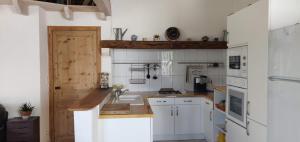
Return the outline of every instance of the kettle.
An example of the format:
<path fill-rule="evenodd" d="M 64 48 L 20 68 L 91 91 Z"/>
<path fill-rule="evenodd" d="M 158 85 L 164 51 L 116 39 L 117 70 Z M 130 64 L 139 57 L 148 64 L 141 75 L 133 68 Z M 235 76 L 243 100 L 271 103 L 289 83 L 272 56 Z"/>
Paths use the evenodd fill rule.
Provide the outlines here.
<path fill-rule="evenodd" d="M 115 33 L 115 40 L 123 40 L 123 37 L 127 31 L 127 30 L 126 28 L 124 32 L 122 29 L 123 28 L 113 28 L 113 32 Z"/>

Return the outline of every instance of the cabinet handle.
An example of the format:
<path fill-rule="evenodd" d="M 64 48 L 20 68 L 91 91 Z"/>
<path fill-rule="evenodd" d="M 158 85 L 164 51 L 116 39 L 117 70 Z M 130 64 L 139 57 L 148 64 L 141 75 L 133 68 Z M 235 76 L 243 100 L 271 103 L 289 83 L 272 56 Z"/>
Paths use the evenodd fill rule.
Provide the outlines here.
<path fill-rule="evenodd" d="M 157 101 L 159 103 L 163 101 Z"/>
<path fill-rule="evenodd" d="M 178 106 L 176 106 L 176 114 L 178 117 L 179 113 Z"/>
<path fill-rule="evenodd" d="M 192 102 L 192 100 L 184 100 L 184 102 Z"/>
<path fill-rule="evenodd" d="M 209 102 L 204 102 L 208 105 L 209 105 Z"/>
<path fill-rule="evenodd" d="M 173 114 L 174 112 L 173 111 L 173 107 L 171 107 L 171 116 L 175 115 Z"/>
<path fill-rule="evenodd" d="M 210 111 L 210 121 L 212 121 L 212 111 Z"/>
<path fill-rule="evenodd" d="M 227 120 L 225 120 L 225 130 L 227 127 Z"/>
<path fill-rule="evenodd" d="M 249 127 L 250 123 L 251 122 L 247 121 L 246 126 L 246 132 L 247 136 L 250 136 Z"/>
<path fill-rule="evenodd" d="M 249 112 L 250 106 L 250 101 L 247 101 L 247 112 L 246 112 L 249 117 L 250 114 L 250 110 Z"/>

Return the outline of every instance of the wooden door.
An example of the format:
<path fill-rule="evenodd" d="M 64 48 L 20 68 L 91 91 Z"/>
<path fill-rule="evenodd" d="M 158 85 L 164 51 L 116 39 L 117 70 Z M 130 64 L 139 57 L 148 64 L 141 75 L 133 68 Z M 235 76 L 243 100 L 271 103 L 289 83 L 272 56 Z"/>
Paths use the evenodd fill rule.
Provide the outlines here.
<path fill-rule="evenodd" d="M 98 45 L 99 43 L 99 28 L 93 27 L 62 27 L 49 27 L 50 74 L 50 114 L 51 136 L 51 142 L 74 142 L 74 127 L 73 112 L 67 110 L 69 106 L 83 97 L 88 94 L 89 90 L 96 87 L 97 85 L 100 62 Z"/>

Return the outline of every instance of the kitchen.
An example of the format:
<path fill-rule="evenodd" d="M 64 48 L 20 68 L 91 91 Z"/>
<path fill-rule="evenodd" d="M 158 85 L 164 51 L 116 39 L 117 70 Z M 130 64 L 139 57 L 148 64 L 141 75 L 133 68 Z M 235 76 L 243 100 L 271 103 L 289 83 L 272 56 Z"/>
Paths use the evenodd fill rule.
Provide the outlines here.
<path fill-rule="evenodd" d="M 297 58 L 299 39 L 299 2 L 288 0 L 283 2 L 278 0 L 230 0 L 226 1 L 212 0 L 196 0 L 184 1 L 180 0 L 148 1 L 126 0 L 122 1 L 106 0 L 62 1 L 50 1 L 6 0 L 0 3 L 0 28 L 1 32 L 0 37 L 1 62 L 3 69 L 1 85 L 0 108 L 0 140 L 7 138 L 8 142 L 21 139 L 25 141 L 34 136 L 36 141 L 47 142 L 72 141 L 79 142 L 114 142 L 121 141 L 144 142 L 174 142 L 178 141 L 189 142 L 264 142 L 299 141 L 299 129 L 294 127 L 298 125 L 299 114 L 296 109 L 299 105 L 299 97 L 294 95 L 297 91 L 299 79 L 299 68 L 294 65 Z M 33 105 L 32 117 L 23 118 L 17 107 L 25 101 Z M 23 127 L 31 122 L 40 127 Z M 23 73 L 16 73 L 18 65 L 22 67 Z M 21 91 L 29 95 L 20 96 Z M 17 81 L 19 89 L 13 89 L 16 85 Z M 22 135 L 15 133 L 22 131 Z"/>

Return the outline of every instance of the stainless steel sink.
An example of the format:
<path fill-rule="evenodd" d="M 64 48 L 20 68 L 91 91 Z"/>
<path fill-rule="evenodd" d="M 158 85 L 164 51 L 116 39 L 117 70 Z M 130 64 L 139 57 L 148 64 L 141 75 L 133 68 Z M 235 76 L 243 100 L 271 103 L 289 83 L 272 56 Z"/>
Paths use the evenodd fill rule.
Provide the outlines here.
<path fill-rule="evenodd" d="M 115 97 L 112 103 L 115 104 L 123 104 L 138 105 L 144 105 L 144 101 L 142 96 L 138 95 L 122 95 L 121 97 L 120 95 L 118 99 L 116 98 Z"/>

